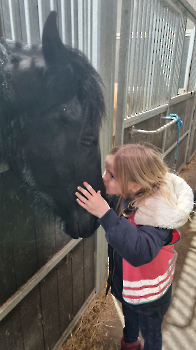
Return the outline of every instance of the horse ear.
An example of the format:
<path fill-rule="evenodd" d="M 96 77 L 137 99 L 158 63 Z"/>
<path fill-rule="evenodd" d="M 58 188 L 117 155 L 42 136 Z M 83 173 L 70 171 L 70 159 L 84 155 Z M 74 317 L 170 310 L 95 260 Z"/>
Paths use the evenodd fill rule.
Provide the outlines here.
<path fill-rule="evenodd" d="M 46 62 L 50 64 L 55 63 L 56 59 L 61 53 L 61 52 L 64 47 L 64 46 L 60 38 L 56 22 L 57 13 L 55 11 L 51 11 L 46 21 L 43 29 L 42 40 L 42 48 L 44 57 Z"/>

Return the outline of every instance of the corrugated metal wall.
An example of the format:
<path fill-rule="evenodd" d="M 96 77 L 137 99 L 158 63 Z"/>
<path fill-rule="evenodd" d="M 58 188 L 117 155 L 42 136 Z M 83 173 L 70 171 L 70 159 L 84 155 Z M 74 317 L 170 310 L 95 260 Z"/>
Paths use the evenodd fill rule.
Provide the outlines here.
<path fill-rule="evenodd" d="M 119 33 L 117 37 L 117 60 L 118 64 L 116 76 L 116 87 L 117 91 L 116 102 L 116 120 L 114 120 L 115 140 L 116 145 L 126 142 L 139 142 L 145 138 L 139 133 L 133 138 L 125 138 L 125 134 L 131 131 L 128 128 L 134 125 L 136 129 L 145 129 L 142 123 L 143 121 L 154 117 L 158 122 L 159 127 L 164 125 L 167 121 L 159 118 L 167 116 L 172 112 L 176 114 L 178 110 L 182 121 L 186 118 L 187 111 L 183 109 L 179 110 L 178 105 L 181 101 L 188 99 L 188 104 L 192 107 L 188 116 L 189 126 L 187 130 L 187 134 L 183 133 L 184 127 L 181 131 L 181 137 L 180 142 L 186 138 L 185 149 L 181 158 L 181 162 L 175 166 L 176 171 L 187 161 L 189 161 L 194 151 L 190 143 L 193 138 L 191 134 L 194 121 L 194 110 L 195 102 L 192 101 L 193 94 L 187 92 L 195 91 L 196 52 L 195 51 L 196 43 L 194 38 L 194 45 L 184 46 L 187 20 L 189 17 L 195 24 L 196 13 L 187 1 L 155 0 L 143 0 L 134 1 L 124 0 L 121 7 Z M 166 130 L 158 135 L 160 148 L 165 156 L 174 149 L 177 139 L 176 130 L 172 135 L 173 143 L 170 150 L 165 142 L 171 130 Z M 188 76 L 188 86 L 185 94 L 179 97 L 180 75 L 183 68 L 186 72 L 186 80 Z M 153 130 L 154 119 L 152 119 L 146 130 Z M 188 49 L 186 62 L 181 61 L 186 49 Z M 191 71 L 185 69 L 191 64 Z M 189 57 L 193 57 L 192 61 L 188 63 Z M 173 167 L 173 162 L 169 162 L 168 165 Z M 151 136 L 151 142 L 156 143 Z M 181 78 L 184 84 L 185 77 Z M 171 129 L 175 131 L 175 126 Z"/>

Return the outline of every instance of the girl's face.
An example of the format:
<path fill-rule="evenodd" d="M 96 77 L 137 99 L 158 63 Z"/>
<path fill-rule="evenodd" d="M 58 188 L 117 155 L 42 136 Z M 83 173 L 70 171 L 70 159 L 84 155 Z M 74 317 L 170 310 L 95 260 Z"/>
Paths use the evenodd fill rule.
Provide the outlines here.
<path fill-rule="evenodd" d="M 105 171 L 102 177 L 106 190 L 106 194 L 115 195 L 121 195 L 122 193 L 120 186 L 120 185 L 115 178 L 114 169 L 114 155 L 109 155 L 106 157 L 105 164 Z M 141 186 L 135 183 L 131 182 L 129 182 L 128 187 L 128 191 L 127 196 L 131 198 L 141 189 Z"/>
<path fill-rule="evenodd" d="M 106 157 L 105 164 L 105 171 L 102 177 L 106 190 L 106 194 L 115 195 L 119 195 L 122 193 L 119 185 L 115 178 L 114 169 L 114 157 L 113 155 L 109 155 Z"/>

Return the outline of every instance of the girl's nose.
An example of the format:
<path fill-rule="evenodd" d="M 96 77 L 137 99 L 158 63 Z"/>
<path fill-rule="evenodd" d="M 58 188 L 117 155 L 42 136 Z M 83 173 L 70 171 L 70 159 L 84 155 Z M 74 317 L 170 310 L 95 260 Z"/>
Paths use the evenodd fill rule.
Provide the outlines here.
<path fill-rule="evenodd" d="M 102 176 L 103 181 L 106 182 L 107 180 L 106 170 Z"/>

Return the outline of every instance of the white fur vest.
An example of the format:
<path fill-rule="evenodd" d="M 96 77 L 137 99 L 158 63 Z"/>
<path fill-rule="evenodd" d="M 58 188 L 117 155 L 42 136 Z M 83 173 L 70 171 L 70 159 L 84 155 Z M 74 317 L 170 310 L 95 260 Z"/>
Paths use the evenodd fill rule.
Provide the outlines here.
<path fill-rule="evenodd" d="M 179 228 L 185 224 L 191 211 L 192 211 L 193 207 L 194 200 L 193 196 L 193 192 L 190 186 L 180 177 L 171 173 L 167 173 L 167 182 L 171 191 L 171 200 L 174 205 L 170 205 L 169 201 L 167 202 L 162 193 L 158 190 L 150 197 L 146 199 L 144 204 L 140 203 L 137 206 L 137 210 L 135 216 L 135 225 L 148 225 L 156 227 L 167 228 Z"/>

